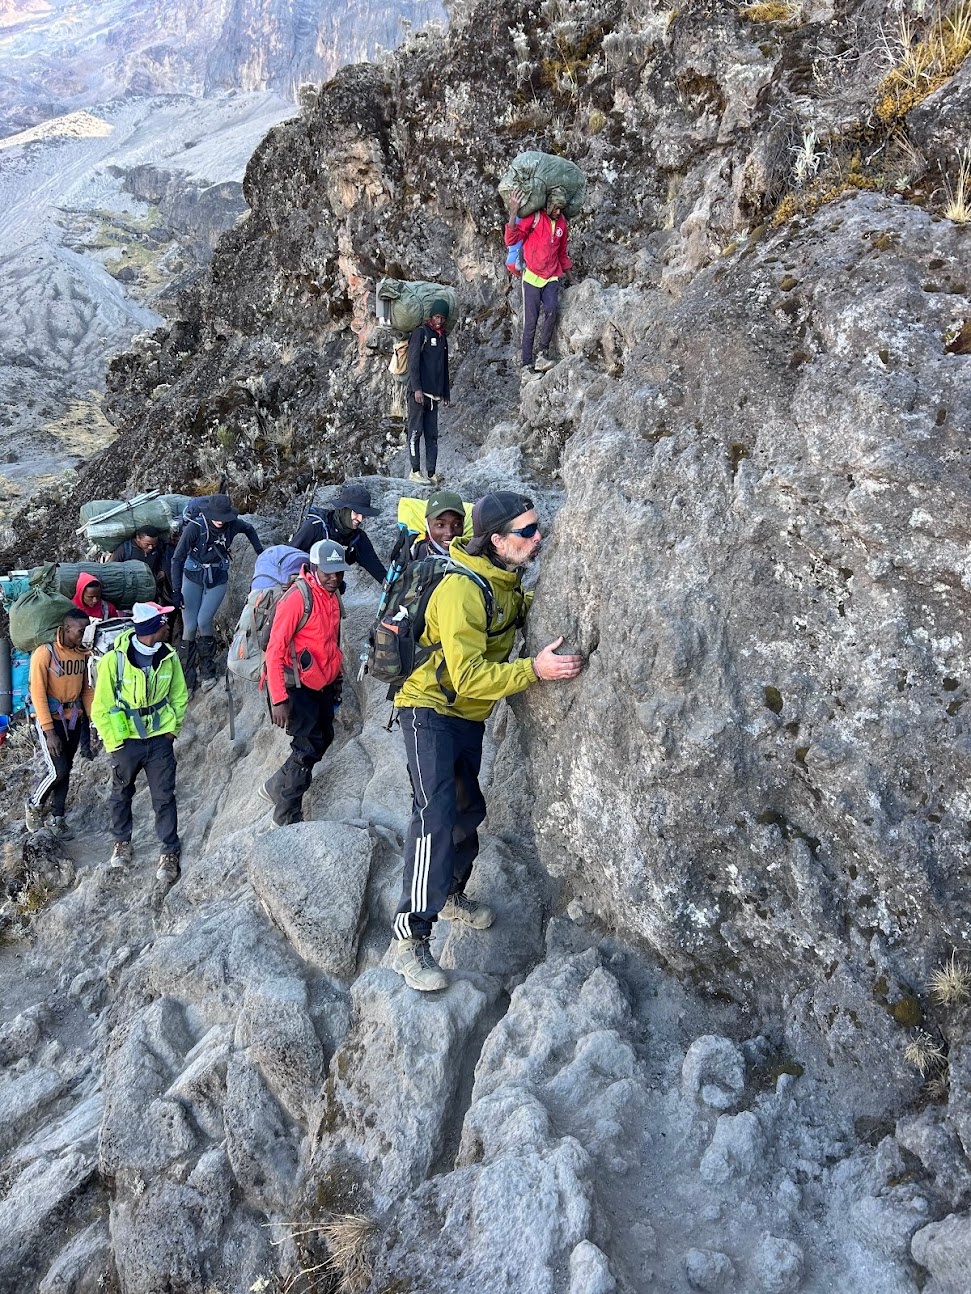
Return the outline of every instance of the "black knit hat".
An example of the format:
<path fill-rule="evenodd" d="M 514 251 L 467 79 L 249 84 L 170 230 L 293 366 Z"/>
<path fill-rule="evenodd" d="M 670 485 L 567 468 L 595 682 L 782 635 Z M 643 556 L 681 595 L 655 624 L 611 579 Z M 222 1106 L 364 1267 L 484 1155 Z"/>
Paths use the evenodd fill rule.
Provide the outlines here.
<path fill-rule="evenodd" d="M 343 486 L 336 497 L 328 503 L 327 507 L 333 510 L 347 509 L 367 517 L 373 517 L 379 515 L 378 509 L 373 507 L 370 493 L 363 485 L 348 483 Z"/>
<path fill-rule="evenodd" d="M 435 315 L 440 315 L 447 319 L 450 313 L 448 302 L 443 298 L 437 298 L 433 300 L 429 309 L 429 318 Z"/>
<path fill-rule="evenodd" d="M 498 491 L 484 496 L 474 503 L 472 515 L 473 535 L 467 546 L 467 552 L 472 555 L 484 555 L 488 550 L 491 538 L 495 534 L 501 534 L 514 519 L 535 507 L 532 500 L 518 492 L 508 491 Z"/>

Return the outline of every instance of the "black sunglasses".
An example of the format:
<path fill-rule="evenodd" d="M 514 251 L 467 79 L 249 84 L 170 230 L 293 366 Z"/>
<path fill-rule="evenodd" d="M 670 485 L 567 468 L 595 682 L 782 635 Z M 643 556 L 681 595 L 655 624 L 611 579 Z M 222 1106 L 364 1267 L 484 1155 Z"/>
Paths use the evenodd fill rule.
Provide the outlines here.
<path fill-rule="evenodd" d="M 534 537 L 539 530 L 539 522 L 535 522 L 518 529 L 514 528 L 509 529 L 505 533 L 528 539 Z"/>

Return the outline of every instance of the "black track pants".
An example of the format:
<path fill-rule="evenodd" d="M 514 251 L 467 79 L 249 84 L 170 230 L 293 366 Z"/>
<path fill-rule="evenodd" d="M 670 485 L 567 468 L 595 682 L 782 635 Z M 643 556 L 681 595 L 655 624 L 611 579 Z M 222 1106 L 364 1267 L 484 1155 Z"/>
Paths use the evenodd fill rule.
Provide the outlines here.
<path fill-rule="evenodd" d="M 64 817 L 71 771 L 82 733 L 80 717 L 72 728 L 55 719 L 53 728 L 61 742 L 61 753 L 55 757 L 51 755 L 39 722 L 35 723 L 40 739 L 40 751 L 44 764 L 44 775 L 29 799 L 30 804 L 38 808 L 46 804 L 53 817 Z"/>
<path fill-rule="evenodd" d="M 485 802 L 478 784 L 485 724 L 447 715 L 425 708 L 401 708 L 400 719 L 413 795 L 412 816 L 405 842 L 402 896 L 392 928 L 398 939 L 427 937 L 449 894 L 465 890 L 479 847 L 477 829 L 486 816 Z"/>
<path fill-rule="evenodd" d="M 132 837 L 132 801 L 135 794 L 138 773 L 144 769 L 154 810 L 156 831 L 165 852 L 180 853 L 181 849 L 178 827 L 175 792 L 176 778 L 176 760 L 172 739 L 162 734 L 144 739 L 129 739 L 118 749 L 111 753 L 112 785 L 110 802 L 111 834 L 115 841 L 130 841 Z"/>
<path fill-rule="evenodd" d="M 276 805 L 274 820 L 278 826 L 303 821 L 302 799 L 311 784 L 314 769 L 334 740 L 334 712 L 340 693 L 341 679 L 318 691 L 304 687 L 286 689 L 290 705 L 290 718 L 286 729 L 291 738 L 291 753 L 284 765 L 268 780 L 267 788 Z"/>

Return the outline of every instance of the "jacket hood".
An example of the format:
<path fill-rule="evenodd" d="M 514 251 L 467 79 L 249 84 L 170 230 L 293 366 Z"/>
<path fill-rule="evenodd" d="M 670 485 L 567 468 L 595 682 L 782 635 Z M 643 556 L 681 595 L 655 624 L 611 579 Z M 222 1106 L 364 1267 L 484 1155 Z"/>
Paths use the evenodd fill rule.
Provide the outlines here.
<path fill-rule="evenodd" d="M 82 596 L 85 590 L 92 584 L 101 584 L 97 577 L 83 571 L 78 577 L 76 587 L 75 595 L 72 600 L 75 606 L 82 610 L 86 610 L 82 602 Z M 102 600 L 107 601 L 104 595 L 103 586 L 102 587 Z"/>

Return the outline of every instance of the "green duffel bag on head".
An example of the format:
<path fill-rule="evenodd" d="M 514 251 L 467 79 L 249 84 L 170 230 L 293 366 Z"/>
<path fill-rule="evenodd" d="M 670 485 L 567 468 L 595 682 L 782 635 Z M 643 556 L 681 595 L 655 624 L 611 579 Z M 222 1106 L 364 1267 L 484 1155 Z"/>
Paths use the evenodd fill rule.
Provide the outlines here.
<path fill-rule="evenodd" d="M 80 517 L 85 539 L 97 548 L 109 553 L 135 534 L 141 527 L 152 527 L 162 533 L 168 533 L 171 527 L 173 515 L 169 505 L 164 498 L 157 497 L 149 499 L 129 501 L 123 500 L 95 500 L 81 506 Z"/>
<path fill-rule="evenodd" d="M 567 219 L 575 218 L 582 209 L 586 188 L 586 177 L 577 165 L 568 159 L 532 149 L 522 153 L 516 157 L 499 182 L 499 192 L 505 205 L 513 189 L 518 189 L 524 194 L 517 213 L 520 218 L 545 209 L 550 188 L 558 187 L 564 190 L 567 198 L 562 212 Z"/>
<path fill-rule="evenodd" d="M 433 302 L 437 299 L 444 299 L 449 306 L 445 327 L 446 334 L 450 334 L 458 320 L 458 297 L 454 288 L 434 283 L 383 278 L 376 286 L 376 299 L 390 304 L 391 326 L 394 331 L 408 335 L 428 319 Z"/>
<path fill-rule="evenodd" d="M 56 591 L 56 577 L 54 564 L 47 564 L 30 573 L 28 591 L 15 600 L 9 608 L 9 635 L 14 647 L 23 652 L 31 652 L 39 646 L 53 641 L 68 611 L 73 609 L 72 601 Z"/>
<path fill-rule="evenodd" d="M 75 595 L 78 577 L 83 573 L 94 576 L 102 585 L 104 599 L 123 609 L 130 609 L 136 602 L 153 601 L 156 596 L 156 580 L 150 569 L 139 559 L 123 562 L 100 563 L 96 562 L 60 563 L 56 569 L 57 588 L 60 593 L 72 599 Z"/>

